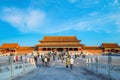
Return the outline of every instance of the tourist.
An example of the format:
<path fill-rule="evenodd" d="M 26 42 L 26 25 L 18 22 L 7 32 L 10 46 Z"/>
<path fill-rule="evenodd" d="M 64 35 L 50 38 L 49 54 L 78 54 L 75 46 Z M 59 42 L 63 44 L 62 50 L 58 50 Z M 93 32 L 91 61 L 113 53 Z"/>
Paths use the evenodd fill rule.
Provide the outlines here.
<path fill-rule="evenodd" d="M 66 68 L 68 68 L 69 67 L 70 61 L 69 57 L 67 57 L 66 60 Z"/>
<path fill-rule="evenodd" d="M 13 62 L 16 62 L 16 56 L 14 54 L 13 58 Z"/>
<path fill-rule="evenodd" d="M 34 60 L 37 65 L 37 56 L 34 56 Z"/>
<path fill-rule="evenodd" d="M 58 61 L 60 58 L 60 52 L 57 52 Z"/>
<path fill-rule="evenodd" d="M 62 59 L 62 64 L 64 60 L 64 56 L 62 56 L 61 61 Z"/>
<path fill-rule="evenodd" d="M 74 61 L 72 57 L 71 56 L 70 63 L 70 69 L 72 70 L 73 69 L 73 65 Z"/>
<path fill-rule="evenodd" d="M 75 53 L 75 58 L 77 58 L 77 55 Z"/>
<path fill-rule="evenodd" d="M 81 51 L 80 56 L 83 55 L 83 51 Z"/>
<path fill-rule="evenodd" d="M 46 55 L 44 60 L 45 62 L 45 66 L 47 66 L 47 61 L 48 63 L 47 57 Z"/>
<path fill-rule="evenodd" d="M 18 55 L 16 55 L 16 61 L 18 61 Z"/>
<path fill-rule="evenodd" d="M 85 58 L 87 56 L 84 54 L 83 53 L 82 58 Z"/>
<path fill-rule="evenodd" d="M 37 64 L 39 64 L 40 58 L 41 57 L 38 53 L 37 58 Z"/>
<path fill-rule="evenodd" d="M 53 55 L 53 61 L 55 61 L 55 55 L 56 55 L 54 51 L 52 55 Z"/>
<path fill-rule="evenodd" d="M 47 64 L 49 67 L 50 58 L 48 55 L 47 60 Z"/>
<path fill-rule="evenodd" d="M 70 54 L 71 53 L 67 52 L 68 54 L 67 55 L 70 59 Z"/>
<path fill-rule="evenodd" d="M 48 56 L 50 57 L 51 56 L 51 52 L 48 52 Z"/>
<path fill-rule="evenodd" d="M 44 65 L 44 56 L 42 54 L 41 57 L 42 65 Z"/>
<path fill-rule="evenodd" d="M 22 62 L 22 54 L 20 57 L 20 61 Z"/>
<path fill-rule="evenodd" d="M 26 53 L 24 57 L 25 63 L 27 63 L 27 55 Z"/>

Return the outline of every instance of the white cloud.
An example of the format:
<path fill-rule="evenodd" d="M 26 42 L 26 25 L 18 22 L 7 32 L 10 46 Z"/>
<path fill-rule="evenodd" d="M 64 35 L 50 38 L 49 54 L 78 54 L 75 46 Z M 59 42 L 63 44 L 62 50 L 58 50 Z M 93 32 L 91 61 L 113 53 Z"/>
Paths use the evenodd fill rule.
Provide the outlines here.
<path fill-rule="evenodd" d="M 95 3 L 98 4 L 99 2 L 99 0 L 95 0 Z"/>
<path fill-rule="evenodd" d="M 114 2 L 112 3 L 117 4 L 118 2 L 118 0 L 114 0 Z"/>
<path fill-rule="evenodd" d="M 79 23 L 83 23 L 84 22 L 84 24 L 80 26 L 83 26 L 85 30 L 86 27 L 86 30 L 97 31 L 103 31 L 111 33 L 110 32 L 112 33 L 115 28 L 117 33 L 119 30 L 120 32 L 120 14 L 118 13 L 112 13 L 114 14 L 109 14 L 95 17 L 95 18 L 92 17 L 91 19 L 81 22 Z"/>
<path fill-rule="evenodd" d="M 98 12 L 93 12 L 88 14 L 91 16 L 94 16 L 98 15 Z"/>
<path fill-rule="evenodd" d="M 119 33 L 120 31 L 120 15 L 119 15 L 115 17 L 116 21 L 116 23 Z"/>
<path fill-rule="evenodd" d="M 120 15 L 118 14 L 106 14 L 108 15 L 104 15 L 95 17 L 92 16 L 88 18 L 88 17 L 81 18 L 77 20 L 74 20 L 70 22 L 66 22 L 66 24 L 56 25 L 56 27 L 52 27 L 47 30 L 46 28 L 46 33 L 56 33 L 65 31 L 70 30 L 85 31 L 91 31 L 98 32 L 102 31 L 107 33 L 120 32 Z"/>
<path fill-rule="evenodd" d="M 117 14 L 112 15 L 111 16 L 110 15 L 111 19 L 115 20 L 116 28 L 117 26 L 119 33 L 120 31 L 120 14 L 115 15 Z"/>
<path fill-rule="evenodd" d="M 72 22 L 66 22 L 68 21 L 64 22 L 67 24 L 62 23 L 64 24 L 54 25 L 53 27 L 51 23 L 46 26 L 46 14 L 43 12 L 39 10 L 27 9 L 29 10 L 22 10 L 14 8 L 4 8 L 2 11 L 3 14 L 0 15 L 0 19 L 10 24 L 14 27 L 21 31 L 21 32 L 25 32 L 29 33 L 29 32 L 46 33 L 54 33 L 61 32 L 69 30 L 73 30 L 74 28 L 74 30 L 83 31 L 94 31 L 98 32 L 99 31 L 112 32 L 112 30 L 108 28 L 110 27 L 108 25 L 111 23 L 117 25 L 114 27 L 118 28 L 117 32 L 118 30 L 120 33 L 120 15 L 115 13 L 113 14 L 102 15 L 98 15 L 98 12 L 94 12 L 89 14 L 91 16 L 87 17 L 89 16 L 86 17 L 86 16 L 82 18 L 75 20 L 70 21 Z M 97 14 L 97 18 L 96 16 Z"/>
<path fill-rule="evenodd" d="M 5 8 L 3 9 L 3 13 L 0 17 L 1 20 L 2 18 L 2 20 L 7 22 L 12 25 L 12 26 L 16 28 L 22 32 L 25 32 L 36 31 L 40 28 L 43 23 L 43 22 L 45 19 L 45 13 L 39 10 L 34 10 L 30 9 L 26 10 L 22 10 L 14 8 Z"/>
<path fill-rule="evenodd" d="M 56 31 L 55 32 L 59 31 L 57 32 L 67 31 L 65 30 L 70 30 L 85 31 L 93 31 L 98 32 L 103 31 L 107 33 L 113 33 L 114 31 L 112 30 L 115 30 L 115 32 L 120 32 L 120 15 L 118 14 L 111 14 L 107 15 L 95 17 L 92 17 L 88 19 L 84 19 L 83 21 L 83 19 L 79 19 L 75 21 L 69 22 L 69 25 L 68 23 L 63 25 L 60 25 L 60 29 L 56 29 L 58 30 Z M 53 28 L 53 31 L 50 32 L 54 32 L 54 30 Z"/>
<path fill-rule="evenodd" d="M 67 0 L 71 3 L 74 3 L 78 1 L 76 0 Z"/>

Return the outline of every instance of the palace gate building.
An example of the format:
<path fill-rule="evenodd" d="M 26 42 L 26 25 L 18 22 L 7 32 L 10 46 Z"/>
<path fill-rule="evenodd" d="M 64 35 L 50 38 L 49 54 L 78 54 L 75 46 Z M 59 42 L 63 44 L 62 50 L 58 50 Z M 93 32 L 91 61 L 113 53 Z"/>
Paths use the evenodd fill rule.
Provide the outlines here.
<path fill-rule="evenodd" d="M 40 42 L 41 43 L 36 45 L 38 49 L 38 51 L 54 51 L 52 50 L 61 51 L 65 50 L 70 51 L 80 51 L 83 49 L 81 48 L 85 46 L 79 42 L 81 41 L 77 39 L 76 36 L 44 36 L 44 38 L 38 42 Z"/>

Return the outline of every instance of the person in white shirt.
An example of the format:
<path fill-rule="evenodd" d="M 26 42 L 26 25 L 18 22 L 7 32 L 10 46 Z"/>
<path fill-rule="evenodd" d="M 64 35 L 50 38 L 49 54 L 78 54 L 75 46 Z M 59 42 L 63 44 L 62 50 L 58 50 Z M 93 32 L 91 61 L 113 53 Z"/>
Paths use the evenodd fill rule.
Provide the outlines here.
<path fill-rule="evenodd" d="M 44 59 L 45 63 L 45 66 L 47 66 L 47 59 L 46 55 Z"/>
<path fill-rule="evenodd" d="M 71 56 L 70 63 L 70 69 L 72 70 L 73 69 L 73 65 L 74 61 L 72 57 Z"/>

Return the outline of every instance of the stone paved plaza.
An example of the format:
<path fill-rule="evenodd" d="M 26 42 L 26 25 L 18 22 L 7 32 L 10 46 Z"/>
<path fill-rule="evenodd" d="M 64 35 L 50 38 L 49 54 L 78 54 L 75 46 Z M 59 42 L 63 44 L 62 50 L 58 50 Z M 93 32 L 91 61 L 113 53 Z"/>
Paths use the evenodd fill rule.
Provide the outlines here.
<path fill-rule="evenodd" d="M 25 75 L 21 77 L 18 77 L 12 80 L 109 80 L 109 79 L 103 76 L 98 74 L 98 75 L 85 69 L 84 67 L 83 69 L 83 63 L 81 62 L 79 61 L 81 60 L 75 59 L 74 66 L 73 70 L 70 70 L 70 68 L 66 68 L 65 66 L 65 62 L 63 63 L 62 64 L 61 60 L 52 61 L 51 60 L 50 65 L 49 67 L 43 66 L 40 64 L 36 65 L 38 66 L 36 70 L 33 71 L 28 74 Z"/>

